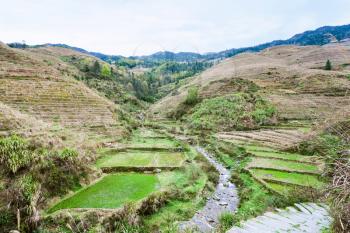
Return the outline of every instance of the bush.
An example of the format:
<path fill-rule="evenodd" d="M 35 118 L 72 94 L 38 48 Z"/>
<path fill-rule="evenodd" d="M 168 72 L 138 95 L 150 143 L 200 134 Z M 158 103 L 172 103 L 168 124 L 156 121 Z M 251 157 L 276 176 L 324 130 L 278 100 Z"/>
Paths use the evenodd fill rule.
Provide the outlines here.
<path fill-rule="evenodd" d="M 18 182 L 15 184 L 18 189 L 19 190 L 20 190 L 23 196 L 24 200 L 28 202 L 29 205 L 33 199 L 34 196 L 37 191 L 39 186 L 38 184 L 31 175 L 24 175 L 24 176 L 20 178 Z"/>
<path fill-rule="evenodd" d="M 60 152 L 58 154 L 59 157 L 63 159 L 73 159 L 77 157 L 78 156 L 78 152 L 75 150 L 70 148 L 66 148 L 64 149 Z"/>
<path fill-rule="evenodd" d="M 48 153 L 45 157 L 45 160 L 43 161 L 33 169 L 33 173 L 41 182 L 44 188 L 48 191 L 47 195 L 50 196 L 62 195 L 68 192 L 68 190 L 74 189 L 80 187 L 80 178 L 86 176 L 86 168 L 83 164 L 79 163 L 77 151 L 69 148 L 66 148 L 61 151 Z"/>
<path fill-rule="evenodd" d="M 327 162 L 331 164 L 338 156 L 338 151 L 345 149 L 345 145 L 343 141 L 337 136 L 331 134 L 325 133 L 316 137 L 311 140 L 309 140 L 301 142 L 298 149 L 300 153 L 305 154 L 317 156 L 319 156 L 327 160 Z"/>
<path fill-rule="evenodd" d="M 12 136 L 10 137 L 4 138 L 0 140 L 0 162 L 4 165 L 8 172 L 15 173 L 21 168 L 25 167 L 29 165 L 33 158 L 34 153 L 32 149 L 30 147 L 28 142 L 22 138 L 17 136 Z"/>
<path fill-rule="evenodd" d="M 16 222 L 16 218 L 15 214 L 5 207 L 0 209 L 0 232 L 8 232 L 12 229 L 11 228 L 13 229 L 14 225 L 15 220 Z"/>
<path fill-rule="evenodd" d="M 198 88 L 196 87 L 191 87 L 188 91 L 187 96 L 185 102 L 185 104 L 193 106 L 194 105 L 198 103 L 199 101 L 198 92 Z"/>

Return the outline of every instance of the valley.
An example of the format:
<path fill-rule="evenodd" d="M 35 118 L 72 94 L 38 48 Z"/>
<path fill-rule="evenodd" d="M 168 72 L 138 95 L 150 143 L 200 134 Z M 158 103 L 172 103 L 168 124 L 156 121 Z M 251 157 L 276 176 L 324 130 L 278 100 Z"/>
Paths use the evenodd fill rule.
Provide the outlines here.
<path fill-rule="evenodd" d="M 348 212 L 348 175 L 350 120 L 350 45 L 349 41 L 339 41 L 317 45 L 311 43 L 298 45 L 287 42 L 241 52 L 231 51 L 204 56 L 191 55 L 191 60 L 163 59 L 166 53 L 152 56 L 123 58 L 91 53 L 70 46 L 56 45 L 25 46 L 0 44 L 0 232 L 73 233 L 88 232 L 95 233 L 192 232 L 216 233 L 295 232 L 322 233 L 345 232 L 349 229 Z"/>

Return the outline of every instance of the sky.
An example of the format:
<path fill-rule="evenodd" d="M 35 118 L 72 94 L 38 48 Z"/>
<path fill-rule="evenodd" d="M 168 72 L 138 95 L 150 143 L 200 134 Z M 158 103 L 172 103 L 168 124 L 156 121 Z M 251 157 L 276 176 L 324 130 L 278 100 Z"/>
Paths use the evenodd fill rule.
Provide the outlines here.
<path fill-rule="evenodd" d="M 255 45 L 277 39 L 286 39 L 297 33 L 327 25 L 339 25 L 350 24 L 350 0 L 250 0 L 86 0 L 0 0 L 0 41 L 7 43 L 24 41 L 28 44 L 63 43 L 92 51 L 124 56 L 145 55 L 164 50 L 176 52 L 185 51 L 204 53 L 221 51 L 227 49 Z"/>

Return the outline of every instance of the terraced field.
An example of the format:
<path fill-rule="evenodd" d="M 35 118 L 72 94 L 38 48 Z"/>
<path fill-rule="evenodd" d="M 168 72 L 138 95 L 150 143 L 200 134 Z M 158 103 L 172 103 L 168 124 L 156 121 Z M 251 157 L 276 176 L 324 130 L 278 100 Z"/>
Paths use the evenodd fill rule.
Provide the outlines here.
<path fill-rule="evenodd" d="M 262 168 L 274 170 L 279 170 L 289 172 L 297 172 L 311 174 L 318 174 L 322 171 L 321 170 L 316 164 L 312 164 L 300 162 L 288 161 L 278 159 L 274 158 L 253 158 L 251 162 L 249 163 L 247 167 L 248 169 L 257 168 Z"/>
<path fill-rule="evenodd" d="M 296 144 L 302 140 L 305 136 L 306 127 L 299 128 L 288 128 L 266 129 L 250 131 L 242 131 L 222 132 L 217 134 L 216 137 L 222 140 L 233 143 L 243 145 L 260 145 L 271 148 L 279 149 L 283 149 L 288 148 Z"/>
<path fill-rule="evenodd" d="M 117 149 L 111 148 L 107 148 L 100 150 L 100 157 L 97 161 L 96 166 L 105 170 L 115 168 L 114 170 L 125 168 L 135 168 L 135 170 L 142 169 L 147 170 L 147 168 L 153 169 L 158 168 L 176 168 L 181 167 L 186 158 L 185 154 L 183 153 L 179 143 L 153 131 L 142 129 L 135 132 L 133 137 L 127 144 L 117 145 Z"/>
<path fill-rule="evenodd" d="M 185 155 L 181 152 L 161 151 L 150 151 L 134 150 L 130 150 L 119 152 L 113 152 L 113 150 L 105 152 L 105 156 L 97 161 L 97 166 L 100 168 L 123 167 L 151 167 L 156 168 L 154 167 L 165 168 L 173 168 L 180 167 L 185 159 Z"/>
<path fill-rule="evenodd" d="M 154 175 L 147 174 L 123 173 L 118 174 L 113 174 L 105 176 L 98 182 L 79 191 L 72 196 L 60 202 L 49 210 L 49 214 L 61 209 L 74 209 L 78 208 L 80 209 L 89 208 L 110 209 L 117 208 L 128 202 L 137 201 L 148 196 L 151 193 L 160 188 L 158 178 Z"/>
<path fill-rule="evenodd" d="M 138 137 L 134 139 L 131 145 L 130 144 L 125 146 L 125 148 L 130 149 L 138 149 L 142 150 L 143 149 L 148 150 L 146 149 L 153 150 L 161 150 L 161 149 L 165 150 L 169 150 L 174 149 L 174 150 L 178 147 L 177 143 L 171 140 L 164 138 L 140 138 Z"/>
<path fill-rule="evenodd" d="M 11 110 L 15 117 L 10 117 L 13 119 L 19 118 L 24 121 L 32 123 L 27 127 L 22 128 L 30 128 L 33 133 L 56 133 L 58 136 L 75 142 L 65 144 L 80 145 L 90 139 L 94 142 L 99 141 L 108 141 L 112 138 L 117 139 L 125 134 L 125 130 L 118 118 L 116 111 L 119 107 L 98 94 L 73 78 L 79 71 L 74 67 L 61 61 L 58 57 L 32 50 L 22 50 L 10 48 L 0 43 L 0 101 L 2 105 Z M 44 131 L 37 129 L 46 125 L 56 125 L 58 130 L 48 129 Z M 24 129 L 18 130 L 20 134 L 24 131 L 25 136 L 32 136 Z M 79 134 L 74 136 L 71 134 Z"/>
<path fill-rule="evenodd" d="M 284 149 L 292 147 L 306 136 L 309 128 L 307 123 L 295 124 L 299 122 L 292 122 L 291 124 L 287 123 L 284 125 L 278 126 L 274 129 L 265 129 L 261 130 L 240 132 L 241 131 L 219 133 L 215 136 L 221 140 L 242 146 L 251 155 L 251 159 L 245 168 L 255 179 L 269 189 L 283 195 L 289 195 L 294 193 L 302 188 L 319 189 L 324 185 L 320 177 L 324 166 L 322 162 L 314 157 L 301 155 L 301 154 L 285 152 Z"/>
<path fill-rule="evenodd" d="M 250 169 L 250 171 L 253 175 L 255 177 L 262 180 L 272 181 L 291 184 L 296 185 L 309 187 L 309 186 L 318 188 L 322 186 L 323 184 L 318 178 L 317 176 L 310 176 L 309 174 L 287 173 L 283 171 L 264 169 L 256 169 L 252 168 L 254 169 Z"/>
<path fill-rule="evenodd" d="M 320 175 L 323 169 L 323 165 L 321 161 L 318 161 L 314 158 L 294 153 L 288 153 L 274 150 L 274 149 L 258 146 L 247 146 L 246 149 L 249 153 L 253 155 L 251 162 L 249 162 L 246 168 L 253 177 L 270 189 L 280 194 L 287 195 L 301 187 L 307 187 L 313 189 L 320 189 L 324 184 L 320 179 Z"/>
<path fill-rule="evenodd" d="M 118 208 L 129 202 L 137 202 L 145 198 L 155 191 L 164 189 L 170 185 L 177 182 L 183 178 L 183 174 L 178 171 L 162 171 L 170 168 L 173 170 L 182 166 L 186 158 L 186 154 L 181 151 L 177 142 L 153 131 L 145 129 L 140 129 L 134 133 L 132 138 L 127 144 L 123 144 L 122 149 L 113 147 L 121 145 L 111 145 L 111 147 L 103 148 L 99 151 L 100 157 L 96 163 L 96 167 L 101 169 L 106 173 L 104 177 L 97 182 L 78 191 L 74 195 L 62 200 L 54 206 L 50 208 L 48 212 L 51 213 L 61 209 L 113 209 Z M 157 174 L 146 174 L 140 171 L 146 171 L 144 170 L 157 171 Z"/>

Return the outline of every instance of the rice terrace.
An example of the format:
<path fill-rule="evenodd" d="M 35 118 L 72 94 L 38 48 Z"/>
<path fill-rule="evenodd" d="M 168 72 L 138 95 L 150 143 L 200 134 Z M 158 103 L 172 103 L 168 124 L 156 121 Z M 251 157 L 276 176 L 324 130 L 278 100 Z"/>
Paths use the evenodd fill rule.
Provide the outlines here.
<path fill-rule="evenodd" d="M 13 233 L 350 233 L 350 43 L 349 4 L 341 0 L 313 2 L 309 0 L 289 2 L 268 1 L 195 1 L 105 1 L 15 1 L 2 3 L 0 9 L 0 152 L 0 232 Z"/>

